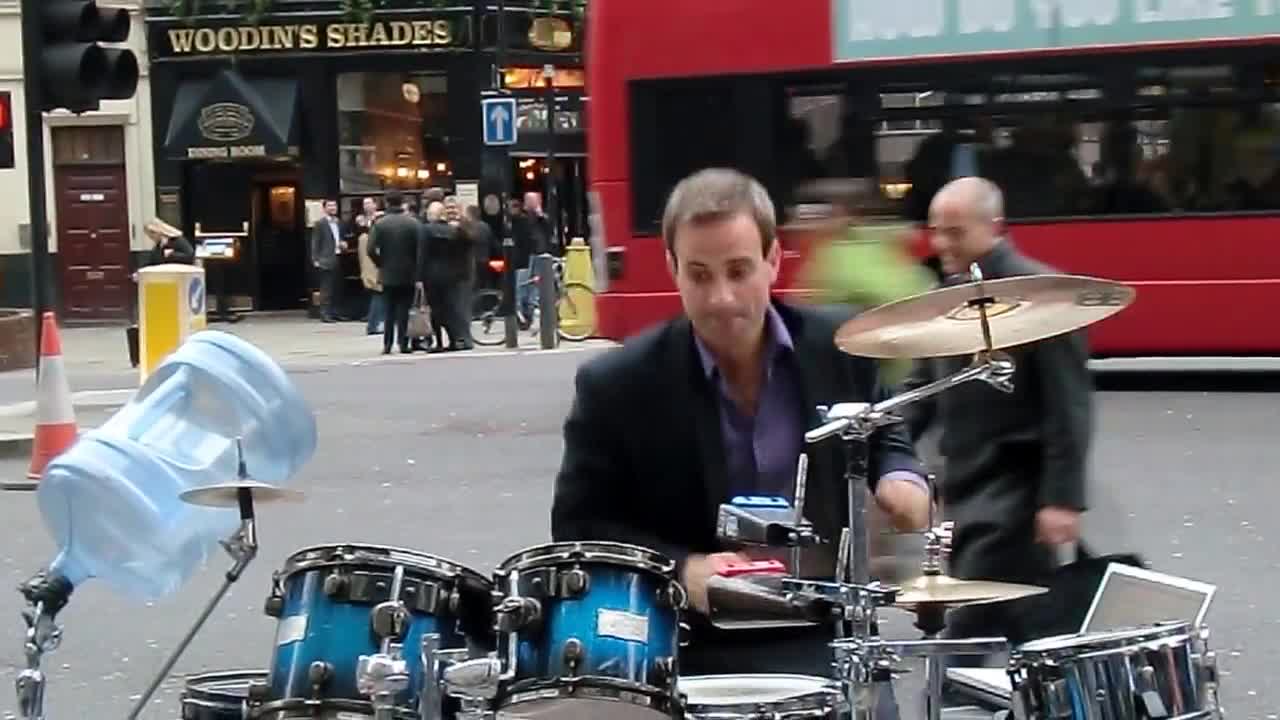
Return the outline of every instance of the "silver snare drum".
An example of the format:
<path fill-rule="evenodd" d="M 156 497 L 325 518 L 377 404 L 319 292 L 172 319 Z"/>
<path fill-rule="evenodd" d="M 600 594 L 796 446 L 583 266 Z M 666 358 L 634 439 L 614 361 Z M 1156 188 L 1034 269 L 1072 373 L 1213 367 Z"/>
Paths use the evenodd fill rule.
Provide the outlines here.
<path fill-rule="evenodd" d="M 1013 689 L 1013 712 L 1018 720 L 1139 720 L 1147 718 L 1166 718 L 1170 720 L 1197 720 L 1221 717 L 1217 695 L 1217 673 L 1214 658 L 1207 648 L 1207 630 L 1192 630 L 1190 624 L 1183 622 L 1117 631 L 1053 637 L 1024 644 L 1013 653 L 1008 667 Z"/>
<path fill-rule="evenodd" d="M 678 692 L 685 697 L 683 705 L 685 720 L 754 720 L 759 717 L 774 720 L 836 720 L 844 715 L 847 705 L 838 683 L 819 677 L 784 674 L 726 674 L 680 677 L 677 681 Z"/>

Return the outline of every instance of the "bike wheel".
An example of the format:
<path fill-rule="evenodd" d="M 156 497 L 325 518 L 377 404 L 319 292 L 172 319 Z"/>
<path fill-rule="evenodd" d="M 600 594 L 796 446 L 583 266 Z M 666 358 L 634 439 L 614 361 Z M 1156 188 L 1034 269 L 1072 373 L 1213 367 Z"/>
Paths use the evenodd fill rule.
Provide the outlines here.
<path fill-rule="evenodd" d="M 502 344 L 505 338 L 504 329 L 504 320 L 498 313 L 502 299 L 502 294 L 500 290 L 492 289 L 486 289 L 475 292 L 472 298 L 470 332 L 473 342 L 478 345 L 487 346 L 494 346 Z"/>
<path fill-rule="evenodd" d="M 562 339 L 570 341 L 582 341 L 593 336 L 596 328 L 595 305 L 595 292 L 589 285 L 573 282 L 564 286 L 557 305 L 558 319 L 558 333 Z"/>

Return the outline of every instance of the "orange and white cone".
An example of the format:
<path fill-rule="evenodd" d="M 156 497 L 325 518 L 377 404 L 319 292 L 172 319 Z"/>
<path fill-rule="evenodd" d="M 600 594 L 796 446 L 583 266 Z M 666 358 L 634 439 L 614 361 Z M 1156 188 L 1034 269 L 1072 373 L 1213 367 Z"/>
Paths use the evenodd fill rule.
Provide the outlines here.
<path fill-rule="evenodd" d="M 49 462 L 76 442 L 78 433 L 70 388 L 66 374 L 56 319 L 53 312 L 44 312 L 42 320 L 42 327 L 37 394 L 37 415 L 31 462 L 27 477 L 36 480 L 40 478 Z"/>

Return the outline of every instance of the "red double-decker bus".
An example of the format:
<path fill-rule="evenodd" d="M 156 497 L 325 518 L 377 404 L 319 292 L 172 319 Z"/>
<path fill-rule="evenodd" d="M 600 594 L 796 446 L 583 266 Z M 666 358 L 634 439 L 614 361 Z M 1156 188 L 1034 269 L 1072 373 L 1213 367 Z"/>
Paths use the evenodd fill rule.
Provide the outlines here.
<path fill-rule="evenodd" d="M 1128 0 L 794 0 L 648 1 L 595 3 L 590 10 L 588 61 L 590 185 L 607 254 L 605 287 L 598 297 L 599 332 L 618 340 L 679 311 L 678 298 L 667 272 L 658 227 L 664 199 L 678 179 L 704 166 L 736 166 L 763 181 L 784 216 L 782 290 L 794 290 L 809 240 L 788 226 L 798 216 L 795 189 L 810 178 L 874 177 L 895 211 L 922 227 L 931 195 L 955 173 L 979 173 L 1003 187 L 1011 236 L 1024 251 L 1063 270 L 1131 283 L 1139 289 L 1135 305 L 1091 330 L 1097 355 L 1280 354 L 1280 325 L 1270 317 L 1280 300 L 1280 2 Z"/>

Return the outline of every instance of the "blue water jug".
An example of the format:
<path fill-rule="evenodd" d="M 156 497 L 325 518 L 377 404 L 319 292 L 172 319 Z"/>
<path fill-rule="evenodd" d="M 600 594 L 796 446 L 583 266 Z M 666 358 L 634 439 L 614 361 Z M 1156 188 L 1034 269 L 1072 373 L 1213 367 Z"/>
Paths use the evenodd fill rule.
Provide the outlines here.
<path fill-rule="evenodd" d="M 229 536 L 238 522 L 238 511 L 191 506 L 178 497 L 189 488 L 235 480 L 238 462 L 236 439 L 240 438 L 247 472 L 255 480 L 285 485 L 315 453 L 316 427 L 313 412 L 281 368 L 258 348 L 228 333 L 205 331 L 195 334 L 153 373 L 131 401 L 102 426 L 82 437 L 76 444 L 49 464 L 37 492 L 41 514 L 60 551 L 51 568 L 76 585 L 95 576 L 123 595 L 142 600 L 158 599 L 179 589 L 217 550 L 217 542 Z"/>

